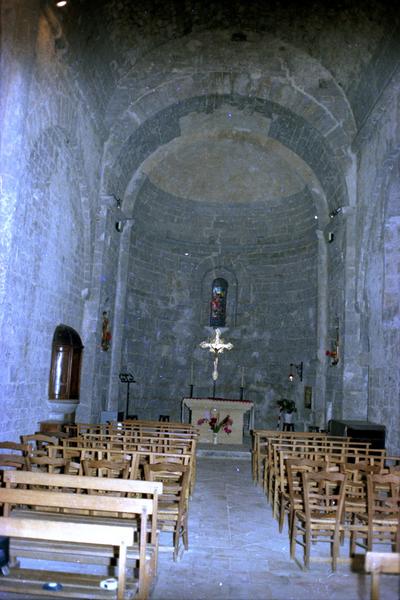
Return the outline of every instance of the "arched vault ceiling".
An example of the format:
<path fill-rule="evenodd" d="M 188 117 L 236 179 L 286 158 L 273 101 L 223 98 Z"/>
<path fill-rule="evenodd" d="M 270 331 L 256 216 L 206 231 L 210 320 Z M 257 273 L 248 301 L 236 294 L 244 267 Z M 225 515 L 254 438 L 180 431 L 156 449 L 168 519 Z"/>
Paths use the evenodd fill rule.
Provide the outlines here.
<path fill-rule="evenodd" d="M 237 164 L 238 156 L 251 148 L 252 153 L 258 152 L 256 163 L 260 174 L 269 159 L 277 168 L 275 190 L 282 186 L 286 175 L 291 185 L 302 180 L 313 193 L 325 198 L 320 208 L 325 214 L 336 207 L 348 205 L 346 182 L 340 168 L 323 136 L 303 119 L 277 104 L 255 98 L 227 95 L 216 95 L 191 98 L 161 110 L 142 124 L 131 129 L 131 134 L 122 145 L 108 147 L 110 161 L 104 166 L 103 185 L 106 192 L 126 199 L 125 208 L 130 208 L 145 176 L 151 175 L 157 188 L 174 191 L 173 195 L 188 197 L 188 173 L 183 177 L 184 181 L 179 183 L 179 163 L 185 160 L 185 170 L 190 168 L 189 154 L 193 154 L 194 143 L 204 153 L 207 146 L 204 142 L 207 138 L 209 151 L 215 157 L 217 149 L 212 148 L 212 141 L 219 141 L 219 154 L 230 140 L 235 147 L 232 153 Z M 163 166 L 174 168 L 170 171 L 159 172 L 158 164 L 174 153 Z M 171 190 L 164 176 L 176 178 L 178 188 Z M 234 184 L 238 182 L 231 168 L 229 194 L 233 193 Z M 252 187 L 252 194 L 256 195 L 266 179 Z M 242 174 L 249 164 L 244 154 Z M 181 147 L 186 146 L 187 157 L 182 157 Z M 225 184 L 222 177 L 220 188 Z M 202 169 L 198 162 L 197 171 Z M 111 156 L 117 150 L 117 156 Z"/>
<path fill-rule="evenodd" d="M 180 136 L 161 146 L 144 161 L 142 168 L 154 185 L 168 193 L 183 198 L 200 201 L 211 201 L 235 203 L 289 197 L 299 192 L 306 186 L 314 189 L 319 187 L 315 177 L 305 163 L 294 153 L 274 139 L 268 137 L 271 120 L 259 114 L 248 114 L 229 105 L 223 105 L 211 113 L 190 113 L 180 119 Z"/>
<path fill-rule="evenodd" d="M 156 165 L 149 175 L 151 181 L 166 192 L 185 198 L 201 201 L 247 202 L 263 198 L 277 198 L 294 194 L 303 188 L 304 184 L 298 175 L 282 157 L 275 153 L 271 144 L 261 146 L 242 139 L 221 138 L 216 140 L 199 140 L 183 145 L 177 146 L 175 150 L 165 154 L 164 158 Z"/>

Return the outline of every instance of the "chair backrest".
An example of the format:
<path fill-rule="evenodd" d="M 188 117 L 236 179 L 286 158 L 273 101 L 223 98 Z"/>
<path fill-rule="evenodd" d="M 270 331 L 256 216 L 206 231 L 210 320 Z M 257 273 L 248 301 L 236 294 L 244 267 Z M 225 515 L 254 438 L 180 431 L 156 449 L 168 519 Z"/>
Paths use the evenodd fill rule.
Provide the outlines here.
<path fill-rule="evenodd" d="M 26 444 L 10 441 L 2 441 L 4 442 L 0 442 L 0 455 L 2 454 L 4 450 L 7 450 L 7 453 L 17 454 L 22 455 L 26 455 L 29 451 L 29 446 Z"/>
<path fill-rule="evenodd" d="M 50 445 L 54 445 L 58 444 L 58 439 L 59 438 L 44 434 L 31 434 L 27 435 L 20 435 L 21 443 L 29 446 L 29 454 L 42 455 L 46 454 L 46 448 Z"/>
<path fill-rule="evenodd" d="M 328 517 L 335 520 L 338 529 L 344 508 L 346 474 L 342 473 L 326 471 L 313 472 L 306 472 L 302 473 L 304 510 L 307 521 L 311 521 L 316 518 L 319 520 Z"/>
<path fill-rule="evenodd" d="M 130 461 L 128 460 L 113 461 L 101 460 L 83 460 L 82 464 L 83 466 L 83 473 L 87 476 L 102 477 L 117 478 L 128 479 L 129 475 Z"/>
<path fill-rule="evenodd" d="M 367 477 L 367 488 L 368 514 L 371 519 L 387 519 L 400 521 L 400 474 L 392 473 L 387 474 L 369 474 Z"/>
<path fill-rule="evenodd" d="M 187 466 L 175 463 L 165 462 L 164 463 L 148 464 L 144 464 L 144 470 L 146 481 L 161 482 L 163 486 L 163 494 L 160 499 L 160 505 L 164 500 L 177 502 L 182 509 L 189 498 L 189 469 Z"/>
<path fill-rule="evenodd" d="M 29 470 L 34 471 L 38 471 L 46 473 L 65 474 L 69 473 L 69 468 L 70 462 L 68 459 L 60 458 L 54 458 L 47 456 L 32 456 L 28 458 L 29 463 L 28 464 Z"/>
<path fill-rule="evenodd" d="M 326 469 L 326 463 L 323 461 L 319 461 L 308 459 L 300 459 L 286 458 L 285 461 L 289 494 L 292 499 L 295 498 L 299 501 L 302 501 L 303 495 L 303 480 L 302 475 L 307 472 L 320 471 Z"/>

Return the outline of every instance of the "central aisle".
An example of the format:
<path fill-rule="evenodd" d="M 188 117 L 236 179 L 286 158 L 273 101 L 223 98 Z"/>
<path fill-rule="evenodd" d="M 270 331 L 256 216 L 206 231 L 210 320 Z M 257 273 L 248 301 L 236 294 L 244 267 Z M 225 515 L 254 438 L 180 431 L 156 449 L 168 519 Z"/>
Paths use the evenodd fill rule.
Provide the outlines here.
<path fill-rule="evenodd" d="M 302 571 L 299 565 L 290 560 L 287 528 L 279 535 L 277 522 L 272 518 L 272 513 L 261 490 L 253 484 L 251 476 L 251 462 L 246 460 L 198 458 L 197 482 L 190 505 L 189 522 L 189 551 L 184 553 L 180 561 L 174 564 L 171 553 L 160 553 L 157 582 L 151 600 L 323 600 L 369 600 L 369 577 L 351 572 L 349 563 L 339 563 L 337 572 L 332 575 L 329 563 L 312 563 L 309 573 Z M 393 600 L 396 596 L 397 582 L 394 576 L 386 576 L 381 582 L 381 600 Z M 347 557 L 347 544 L 340 553 Z M 298 556 L 301 560 L 301 550 L 298 546 Z"/>

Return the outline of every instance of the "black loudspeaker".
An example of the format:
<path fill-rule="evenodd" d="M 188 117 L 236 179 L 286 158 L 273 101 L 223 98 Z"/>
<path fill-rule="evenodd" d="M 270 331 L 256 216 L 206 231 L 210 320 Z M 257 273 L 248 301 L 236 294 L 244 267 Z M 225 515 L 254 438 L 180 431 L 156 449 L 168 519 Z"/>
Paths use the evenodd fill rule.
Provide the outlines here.
<path fill-rule="evenodd" d="M 0 536 L 0 567 L 1 569 L 8 564 L 9 560 L 9 538 L 4 536 Z"/>
<path fill-rule="evenodd" d="M 329 424 L 329 434 L 336 436 L 348 436 L 356 441 L 371 442 L 371 448 L 380 449 L 384 449 L 385 445 L 386 429 L 384 425 L 377 424 L 366 421 L 348 420 L 331 420 Z"/>

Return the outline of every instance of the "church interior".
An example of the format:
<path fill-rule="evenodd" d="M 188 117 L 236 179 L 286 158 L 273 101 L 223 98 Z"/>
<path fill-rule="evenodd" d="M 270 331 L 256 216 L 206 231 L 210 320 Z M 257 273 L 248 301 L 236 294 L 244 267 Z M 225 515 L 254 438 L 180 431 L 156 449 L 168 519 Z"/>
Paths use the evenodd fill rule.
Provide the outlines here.
<path fill-rule="evenodd" d="M 294 597 L 318 600 L 328 591 L 290 562 L 289 537 L 277 529 L 272 465 L 261 452 L 272 440 L 253 431 L 345 435 L 351 425 L 357 437 L 381 435 L 387 456 L 400 457 L 400 10 L 384 0 L 269 1 L 215 0 L 1 0 L 0 185 L 0 441 L 19 442 L 22 435 L 60 431 L 67 424 L 105 424 L 107 419 L 170 423 L 189 438 L 199 425 L 198 482 L 191 499 L 200 512 L 211 493 L 206 481 L 219 481 L 215 466 L 225 460 L 228 481 L 218 493 L 234 490 L 238 472 L 244 476 L 236 516 L 251 488 L 253 511 L 267 511 L 271 523 L 262 535 L 273 538 L 279 567 L 270 586 L 258 578 L 265 565 L 264 547 L 249 551 L 242 581 L 233 588 L 220 577 L 212 590 L 187 584 L 198 564 L 207 569 L 207 556 L 195 547 L 203 535 L 199 514 L 191 510 L 191 548 L 176 565 L 160 553 L 158 587 L 152 592 L 154 600 L 275 599 Z M 218 555 L 221 539 L 205 540 L 217 572 L 235 573 L 235 530 Z M 352 582 L 345 595 L 349 600 L 369 597 L 369 578 L 360 592 L 355 575 L 340 564 L 331 580 L 341 587 L 340 568 Z M 395 598 L 396 579 L 381 583 L 383 600 Z M 299 585 L 281 583 L 286 567 Z M 286 403 L 293 405 L 291 419 L 283 422 Z M 329 597 L 341 599 L 345 588 L 338 587 Z M 230 502 L 214 512 L 225 518 Z M 283 488 L 276 509 L 285 511 Z M 239 446 L 248 453 L 248 461 L 240 457 Z M 261 455 L 266 475 L 259 475 Z M 182 568 L 181 576 L 166 574 Z M 278 556 L 284 543 L 285 560 Z"/>

